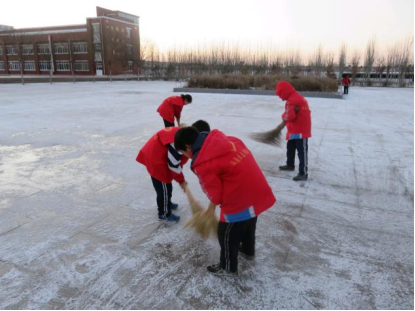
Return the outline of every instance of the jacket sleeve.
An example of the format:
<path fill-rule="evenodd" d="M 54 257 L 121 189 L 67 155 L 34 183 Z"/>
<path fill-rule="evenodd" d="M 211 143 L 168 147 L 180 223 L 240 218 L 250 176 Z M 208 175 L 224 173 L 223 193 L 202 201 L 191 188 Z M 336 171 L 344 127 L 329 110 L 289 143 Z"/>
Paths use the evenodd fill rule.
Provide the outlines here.
<path fill-rule="evenodd" d="M 286 109 L 283 115 L 282 116 L 283 121 L 290 122 L 294 120 L 295 120 L 296 116 L 295 107 L 294 103 L 288 102 L 287 101 L 286 108 Z"/>
<path fill-rule="evenodd" d="M 178 105 L 174 105 L 174 113 L 176 118 L 179 119 L 181 118 L 181 114 L 183 107 Z"/>
<path fill-rule="evenodd" d="M 210 200 L 210 201 L 216 205 L 220 205 L 222 202 L 222 193 L 223 189 L 222 180 L 215 170 L 212 170 L 212 167 L 206 165 L 202 165 L 195 170 L 195 171 L 199 179 L 199 181 L 203 190 Z"/>
<path fill-rule="evenodd" d="M 172 178 L 179 183 L 181 183 L 185 181 L 184 174 L 183 176 L 182 169 L 182 155 L 174 148 L 174 144 L 172 142 L 168 147 L 168 155 L 167 153 L 168 159 L 168 166 L 172 174 Z"/>

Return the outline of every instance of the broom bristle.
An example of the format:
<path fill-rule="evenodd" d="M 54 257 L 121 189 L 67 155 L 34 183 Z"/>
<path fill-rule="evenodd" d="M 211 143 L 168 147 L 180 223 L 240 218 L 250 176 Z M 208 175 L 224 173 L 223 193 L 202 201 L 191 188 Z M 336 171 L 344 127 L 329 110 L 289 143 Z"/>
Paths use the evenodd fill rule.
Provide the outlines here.
<path fill-rule="evenodd" d="M 206 211 L 195 199 L 187 186 L 186 186 L 185 190 L 193 215 L 189 221 L 185 224 L 185 228 L 190 227 L 191 228 L 204 239 L 207 239 L 212 232 L 215 235 L 217 235 L 218 220 L 214 213 L 205 213 Z"/>
<path fill-rule="evenodd" d="M 217 233 L 218 221 L 214 213 L 206 213 L 206 210 L 203 209 L 193 215 L 193 217 L 186 223 L 185 228 L 189 227 L 191 228 L 204 239 L 206 239 L 210 236 L 211 232 L 215 236 Z"/>
<path fill-rule="evenodd" d="M 260 133 L 254 133 L 250 135 L 252 139 L 262 143 L 279 146 L 282 140 L 281 138 L 281 134 L 283 129 L 285 125 L 284 121 L 274 129 L 266 132 Z"/>

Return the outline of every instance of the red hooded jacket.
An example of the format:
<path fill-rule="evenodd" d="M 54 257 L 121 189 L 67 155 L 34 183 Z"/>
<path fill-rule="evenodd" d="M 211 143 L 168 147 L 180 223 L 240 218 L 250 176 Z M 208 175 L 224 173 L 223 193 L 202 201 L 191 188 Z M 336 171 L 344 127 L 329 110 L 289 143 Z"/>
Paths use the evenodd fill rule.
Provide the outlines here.
<path fill-rule="evenodd" d="M 185 181 L 183 173 L 177 174 L 168 168 L 168 148 L 171 143 L 174 143 L 174 138 L 176 133 L 181 127 L 169 127 L 159 131 L 149 139 L 149 140 L 142 148 L 137 156 L 136 161 L 146 166 L 148 173 L 154 178 L 165 183 L 171 183 L 173 179 L 180 183 Z M 180 164 L 181 168 L 187 161 L 187 157 L 183 156 Z"/>
<path fill-rule="evenodd" d="M 285 107 L 285 111 L 282 115 L 282 120 L 286 122 L 287 131 L 286 140 L 296 139 L 303 139 L 311 137 L 311 112 L 308 103 L 304 97 L 297 93 L 293 86 L 289 83 L 285 81 L 282 81 L 277 84 L 276 89 L 276 93 L 282 100 L 286 101 Z M 295 107 L 299 107 L 297 112 Z"/>
<path fill-rule="evenodd" d="M 276 199 L 261 170 L 250 151 L 240 139 L 225 135 L 217 129 L 209 133 L 192 165 L 192 169 L 198 177 L 202 188 L 212 202 L 217 205 L 221 205 L 220 220 L 223 222 L 236 222 L 246 220 L 257 216 L 274 205 Z"/>
<path fill-rule="evenodd" d="M 350 78 L 348 77 L 344 77 L 342 80 L 342 84 L 345 86 L 349 86 L 351 82 Z"/>
<path fill-rule="evenodd" d="M 181 96 L 171 96 L 164 100 L 157 110 L 162 118 L 172 123 L 174 123 L 174 118 L 180 119 L 181 113 L 182 110 L 184 105 L 184 101 Z"/>

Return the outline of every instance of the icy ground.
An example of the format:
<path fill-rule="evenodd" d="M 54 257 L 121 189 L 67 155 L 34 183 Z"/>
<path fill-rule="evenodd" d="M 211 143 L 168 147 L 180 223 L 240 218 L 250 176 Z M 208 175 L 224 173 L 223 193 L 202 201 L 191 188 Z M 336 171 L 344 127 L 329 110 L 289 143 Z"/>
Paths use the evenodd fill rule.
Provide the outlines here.
<path fill-rule="evenodd" d="M 203 241 L 182 227 L 191 214 L 185 197 L 176 184 L 173 197 L 180 205 L 178 214 L 183 218 L 178 224 L 164 224 L 157 220 L 155 193 L 145 168 L 134 161 L 138 150 L 151 135 L 163 126 L 156 109 L 178 84 L 166 82 L 100 82 L 102 83 L 0 85 L 0 309 L 315 309 L 414 309 L 414 89 L 352 88 L 344 100 L 309 98 L 313 119 L 313 136 L 309 143 L 309 182 L 292 182 L 293 172 L 280 172 L 277 167 L 285 162 L 285 149 L 262 145 L 248 139 L 249 133 L 270 129 L 278 123 L 284 104 L 277 97 L 195 94 L 194 103 L 183 110 L 183 122 L 189 124 L 200 118 L 209 121 L 213 127 L 243 139 L 251 149 L 275 192 L 278 204 L 258 218 L 257 257 L 253 263 L 240 258 L 240 273 L 238 279 L 220 279 L 207 273 L 206 266 L 218 261 L 219 246 L 215 240 Z M 188 165 L 185 174 L 194 193 L 203 204 L 208 203 Z"/>

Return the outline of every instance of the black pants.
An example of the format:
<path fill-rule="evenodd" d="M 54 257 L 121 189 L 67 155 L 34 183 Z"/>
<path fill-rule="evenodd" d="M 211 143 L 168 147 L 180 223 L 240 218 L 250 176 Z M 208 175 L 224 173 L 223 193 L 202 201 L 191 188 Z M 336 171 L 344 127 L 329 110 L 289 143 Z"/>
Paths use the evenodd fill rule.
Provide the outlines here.
<path fill-rule="evenodd" d="M 238 265 L 238 254 L 240 246 L 243 252 L 252 256 L 255 254 L 255 236 L 257 217 L 244 221 L 232 223 L 223 222 L 219 222 L 218 229 L 218 238 L 221 249 L 220 256 L 220 262 L 222 269 L 229 271 L 236 272 Z"/>
<path fill-rule="evenodd" d="M 348 94 L 348 92 L 349 86 L 344 86 L 344 94 Z"/>
<path fill-rule="evenodd" d="M 163 119 L 165 127 L 165 128 L 170 127 L 174 127 L 175 126 L 173 121 L 173 123 L 172 123 L 164 119 Z"/>
<path fill-rule="evenodd" d="M 158 214 L 160 216 L 167 216 L 167 217 L 171 215 L 171 206 L 172 188 L 172 184 L 170 183 L 164 183 L 152 177 L 151 177 L 153 185 L 155 189 L 157 194 L 157 198 Z"/>
<path fill-rule="evenodd" d="M 299 173 L 302 175 L 307 175 L 308 173 L 308 139 L 294 139 L 292 140 L 288 140 L 287 143 L 287 165 L 290 166 L 294 167 L 295 165 L 295 151 L 297 150 L 299 161 Z"/>

